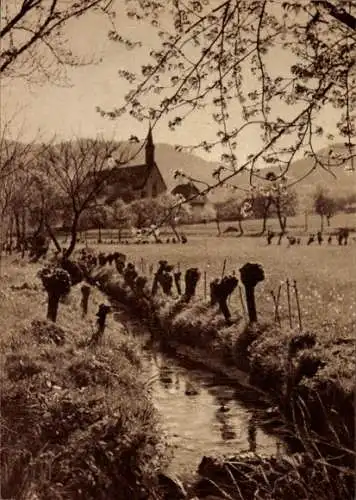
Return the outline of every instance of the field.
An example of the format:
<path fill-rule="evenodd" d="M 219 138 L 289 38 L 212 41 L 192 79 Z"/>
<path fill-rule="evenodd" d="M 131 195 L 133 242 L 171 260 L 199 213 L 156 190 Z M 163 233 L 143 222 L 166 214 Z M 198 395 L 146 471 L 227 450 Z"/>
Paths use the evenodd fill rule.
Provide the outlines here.
<path fill-rule="evenodd" d="M 286 242 L 279 246 L 275 244 L 268 246 L 264 238 L 249 238 L 217 237 L 211 236 L 206 238 L 190 236 L 188 244 L 138 245 L 132 244 L 128 245 L 106 244 L 97 245 L 96 249 L 104 252 L 121 251 L 127 254 L 128 259 L 144 274 L 148 274 L 156 267 L 159 260 L 164 258 L 183 272 L 189 267 L 198 267 L 201 272 L 201 277 L 196 294 L 203 299 L 209 299 L 209 284 L 212 279 L 221 277 L 226 259 L 225 274 L 235 272 L 239 278 L 239 268 L 247 262 L 257 262 L 263 266 L 265 273 L 265 281 L 256 287 L 257 306 L 261 321 L 271 321 L 274 317 L 274 308 L 271 291 L 277 292 L 281 284 L 280 316 L 283 322 L 289 325 L 286 291 L 286 280 L 296 280 L 299 293 L 303 327 L 318 328 L 318 332 L 351 333 L 356 323 L 356 246 L 352 240 L 348 246 L 329 245 L 324 244 L 320 247 L 316 245 L 287 247 Z M 230 305 L 233 313 L 242 314 L 242 309 L 239 292 L 235 291 L 231 299 Z M 296 326 L 297 314 L 294 292 L 292 290 L 292 322 Z M 206 288 L 204 284 L 204 273 L 206 273 Z"/>

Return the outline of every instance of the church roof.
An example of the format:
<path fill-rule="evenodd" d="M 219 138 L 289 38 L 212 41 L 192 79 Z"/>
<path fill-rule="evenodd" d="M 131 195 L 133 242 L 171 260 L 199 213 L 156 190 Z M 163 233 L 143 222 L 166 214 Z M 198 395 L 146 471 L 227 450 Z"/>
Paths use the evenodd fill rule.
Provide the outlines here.
<path fill-rule="evenodd" d="M 148 179 L 150 172 L 150 167 L 145 164 L 128 164 L 126 165 L 122 165 L 116 166 L 112 169 L 111 178 L 111 183 L 124 183 L 132 188 L 132 189 L 137 190 L 143 189 Z"/>
<path fill-rule="evenodd" d="M 194 196 L 196 197 L 189 202 L 192 205 L 205 205 L 207 201 L 207 196 L 199 194 L 199 189 L 195 186 L 193 182 L 189 181 L 191 182 L 183 183 L 178 185 L 172 190 L 172 194 L 179 194 L 183 196 L 186 200 Z"/>

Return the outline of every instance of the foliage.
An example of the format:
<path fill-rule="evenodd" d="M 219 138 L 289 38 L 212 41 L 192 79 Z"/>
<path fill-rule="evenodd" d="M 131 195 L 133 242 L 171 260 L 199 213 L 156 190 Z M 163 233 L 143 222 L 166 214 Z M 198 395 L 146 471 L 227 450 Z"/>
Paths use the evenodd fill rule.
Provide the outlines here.
<path fill-rule="evenodd" d="M 202 206 L 198 205 L 196 210 L 190 208 L 188 209 L 190 213 L 187 218 L 183 217 L 179 219 L 183 222 L 181 223 L 186 223 L 188 218 L 189 223 L 198 223 L 202 222 L 204 223 L 213 221 L 217 218 L 217 213 L 216 209 L 213 204 L 208 201 Z"/>
<path fill-rule="evenodd" d="M 164 194 L 154 198 L 146 198 L 134 201 L 129 205 L 132 212 L 135 216 L 134 225 L 138 228 L 146 228 L 152 225 L 158 225 L 165 224 L 174 226 L 179 223 L 183 223 L 189 221 L 189 208 L 181 204 L 179 197 L 169 194 Z"/>
<path fill-rule="evenodd" d="M 150 60 L 141 67 L 141 75 L 123 69 L 120 73 L 131 85 L 132 89 L 126 96 L 126 105 L 107 113 L 112 118 L 128 111 L 141 121 L 148 116 L 155 122 L 167 115 L 172 130 L 181 125 L 191 114 L 206 109 L 211 115 L 216 128 L 217 140 L 205 141 L 195 145 L 209 151 L 217 144 L 225 146 L 227 152 L 222 155 L 223 175 L 204 191 L 209 191 L 213 186 L 227 183 L 241 171 L 249 170 L 252 183 L 259 178 L 258 169 L 266 164 L 282 164 L 282 177 L 298 152 L 312 158 L 313 168 L 343 165 L 355 156 L 353 140 L 355 132 L 355 4 L 352 0 L 342 0 L 335 6 L 332 2 L 307 0 L 289 1 L 265 0 L 261 1 L 239 0 L 217 1 L 207 0 L 177 0 L 137 2 L 126 0 L 128 17 L 136 21 L 148 20 L 158 35 L 158 47 L 150 51 Z M 316 152 L 315 144 L 321 134 L 332 140 L 335 134 L 342 138 L 346 149 L 342 152 L 335 151 L 327 157 L 320 157 Z M 239 145 L 249 140 L 252 135 L 256 138 L 247 158 L 238 158 Z M 323 118 L 331 109 L 335 115 L 334 127 L 329 123 L 325 128 Z M 289 60 L 283 72 L 275 62 Z"/>
<path fill-rule="evenodd" d="M 265 500 L 283 500 L 287 498 L 294 500 L 298 500 L 302 498 L 317 498 L 321 500 L 341 500 L 347 498 L 352 498 L 354 490 L 351 470 L 341 470 L 319 457 L 316 460 L 312 453 L 297 453 L 290 457 L 283 456 L 273 457 L 262 457 L 255 454 L 242 454 L 232 457 L 218 458 L 204 457 L 199 466 L 199 473 L 202 479 L 196 484 L 194 490 L 197 496 L 220 495 L 212 498 L 230 498 Z"/>
<path fill-rule="evenodd" d="M 242 204 L 240 199 L 235 197 L 231 197 L 223 202 L 219 202 L 215 204 L 216 209 L 217 213 L 217 218 L 221 221 L 228 221 L 241 220 L 245 218 L 241 212 Z"/>
<path fill-rule="evenodd" d="M 286 229 L 287 217 L 295 215 L 298 201 L 296 192 L 292 188 L 288 188 L 287 183 L 287 178 L 283 176 L 280 180 L 274 172 L 268 172 L 266 175 L 266 182 L 260 184 L 254 191 L 256 193 L 253 197 L 252 210 L 256 217 L 257 217 L 262 215 L 264 222 L 268 216 L 276 216 L 279 222 L 281 231 L 284 233 Z M 257 211 L 255 215 L 255 198 L 256 200 L 256 209 Z"/>
<path fill-rule="evenodd" d="M 315 193 L 313 194 L 313 198 L 314 212 L 320 216 L 321 218 L 326 217 L 328 222 L 332 216 L 336 213 L 337 209 L 337 202 L 329 195 L 327 191 L 317 186 Z"/>
<path fill-rule="evenodd" d="M 38 276 L 41 280 L 46 291 L 49 292 L 57 291 L 63 295 L 69 293 L 71 285 L 71 281 L 69 273 L 63 269 L 55 267 L 50 267 L 48 266 L 43 268 L 38 272 Z"/>
<path fill-rule="evenodd" d="M 80 218 L 80 229 L 83 230 L 93 229 L 100 228 L 105 228 L 110 227 L 111 219 L 111 214 L 108 206 L 100 204 L 93 204 L 88 209 L 83 212 Z"/>
<path fill-rule="evenodd" d="M 124 228 L 131 228 L 133 224 L 134 218 L 134 213 L 130 210 L 130 206 L 120 199 L 118 199 L 110 205 L 111 215 L 112 222 L 114 227 L 118 227 L 119 229 Z"/>

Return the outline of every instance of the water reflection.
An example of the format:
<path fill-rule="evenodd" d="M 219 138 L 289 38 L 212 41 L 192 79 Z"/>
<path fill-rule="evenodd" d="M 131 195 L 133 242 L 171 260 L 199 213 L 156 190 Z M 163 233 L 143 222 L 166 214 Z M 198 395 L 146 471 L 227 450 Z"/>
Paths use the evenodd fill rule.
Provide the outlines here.
<path fill-rule="evenodd" d="M 166 365 L 161 365 L 163 366 L 159 366 L 159 379 L 163 388 L 168 389 L 170 389 L 173 385 L 173 377 L 174 373 L 172 369 L 168 366 Z"/>
<path fill-rule="evenodd" d="M 152 351 L 145 351 L 146 355 L 145 368 L 148 377 L 155 381 L 150 385 L 153 402 L 159 411 L 162 418 L 162 424 L 165 429 L 174 448 L 174 457 L 171 466 L 175 473 L 183 473 L 195 471 L 203 455 L 235 454 L 241 451 L 250 451 L 262 454 L 274 454 L 284 451 L 284 445 L 275 437 L 266 433 L 259 425 L 258 416 L 258 410 L 252 406 L 248 407 L 237 399 L 235 389 L 217 383 L 214 376 L 202 371 L 187 369 L 179 365 L 176 361 L 159 354 L 152 355 Z"/>
<path fill-rule="evenodd" d="M 232 402 L 231 398 L 227 398 L 224 394 L 214 396 L 220 405 L 215 413 L 217 422 L 220 424 L 219 426 L 222 440 L 224 441 L 235 440 L 238 436 L 234 430 L 231 411 L 230 410 L 229 402 Z"/>

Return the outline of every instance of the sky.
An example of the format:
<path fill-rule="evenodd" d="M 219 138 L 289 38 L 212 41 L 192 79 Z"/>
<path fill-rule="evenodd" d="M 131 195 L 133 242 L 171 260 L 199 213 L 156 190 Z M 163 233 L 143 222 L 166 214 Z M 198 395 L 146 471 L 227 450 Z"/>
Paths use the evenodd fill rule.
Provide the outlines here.
<path fill-rule="evenodd" d="M 92 55 L 97 59 L 101 58 L 102 62 L 84 67 L 67 70 L 71 85 L 66 87 L 49 83 L 41 85 L 29 83 L 21 78 L 2 82 L 1 97 L 1 108 L 2 120 L 12 118 L 12 134 L 14 139 L 21 136 L 22 140 L 32 140 L 39 137 L 43 140 L 58 139 L 68 139 L 79 136 L 92 137 L 101 135 L 109 139 L 124 140 L 133 135 L 143 139 L 147 132 L 148 123 L 141 123 L 127 115 L 114 121 L 101 117 L 96 110 L 97 106 L 109 110 L 122 105 L 124 96 L 130 87 L 117 74 L 119 68 L 126 68 L 133 71 L 138 70 L 147 60 L 147 52 L 154 46 L 153 32 L 148 23 L 131 21 L 126 18 L 118 18 L 116 22 L 120 32 L 129 36 L 133 39 L 141 39 L 144 45 L 143 50 L 127 51 L 114 42 L 109 41 L 107 34 L 110 26 L 103 18 L 91 14 L 68 25 L 67 32 L 74 50 L 81 55 Z M 187 146 L 205 140 L 216 140 L 216 132 L 210 116 L 206 111 L 194 115 L 174 132 L 169 131 L 166 120 L 158 123 L 154 131 L 154 139 L 156 143 L 178 144 Z M 244 156 L 256 147 L 255 137 L 251 133 L 239 147 Z M 223 149 L 218 147 L 213 153 L 200 152 L 201 157 L 218 162 Z M 289 64 L 287 55 L 280 54 L 277 63 L 282 68 Z M 118 4 L 124 0 L 117 0 Z"/>

